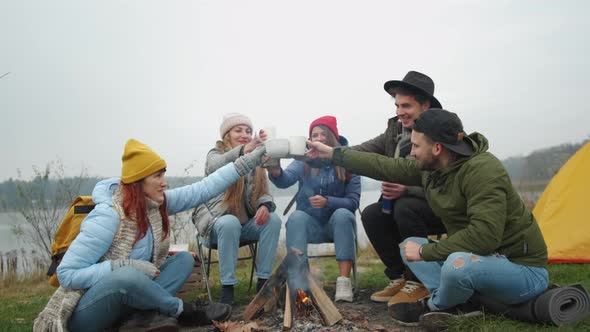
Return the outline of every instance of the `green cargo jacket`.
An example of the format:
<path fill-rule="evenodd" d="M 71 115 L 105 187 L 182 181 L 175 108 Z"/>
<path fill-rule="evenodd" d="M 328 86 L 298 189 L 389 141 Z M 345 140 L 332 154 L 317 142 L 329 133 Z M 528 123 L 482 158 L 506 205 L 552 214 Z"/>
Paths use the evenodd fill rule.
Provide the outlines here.
<path fill-rule="evenodd" d="M 523 265 L 542 267 L 547 266 L 547 248 L 538 224 L 514 188 L 504 167 L 496 157 L 488 152 L 488 140 L 478 132 L 467 136 L 466 141 L 472 145 L 475 151 L 472 156 L 461 158 L 444 168 L 433 171 L 422 171 L 415 160 L 389 158 L 381 155 L 356 151 L 344 148 L 335 148 L 332 162 L 343 167 L 355 174 L 366 176 L 379 180 L 399 183 L 407 185 L 420 185 L 424 188 L 429 205 L 437 216 L 441 218 L 448 231 L 448 238 L 436 243 L 430 243 L 423 246 L 422 256 L 425 261 L 443 261 L 453 252 L 468 252 L 480 255 L 502 254 L 512 262 Z"/>
<path fill-rule="evenodd" d="M 388 125 L 385 132 L 374 138 L 358 145 L 352 146 L 351 149 L 359 151 L 376 153 L 382 155 L 390 157 L 394 157 L 395 152 L 398 142 L 398 136 L 402 130 L 402 126 L 400 122 L 398 122 L 398 116 L 388 119 Z"/>

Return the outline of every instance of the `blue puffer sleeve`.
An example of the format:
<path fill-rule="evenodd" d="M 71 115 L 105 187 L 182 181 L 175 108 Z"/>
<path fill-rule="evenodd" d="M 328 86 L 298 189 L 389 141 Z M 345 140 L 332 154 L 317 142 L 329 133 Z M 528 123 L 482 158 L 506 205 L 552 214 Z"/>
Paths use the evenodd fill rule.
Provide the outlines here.
<path fill-rule="evenodd" d="M 192 184 L 166 191 L 167 206 L 168 212 L 171 215 L 193 208 L 208 201 L 222 193 L 231 185 L 240 178 L 232 162 L 220 168 L 213 173 L 199 181 Z"/>
<path fill-rule="evenodd" d="M 356 175 L 352 175 L 351 180 L 346 184 L 344 197 L 327 196 L 328 200 L 328 207 L 332 209 L 344 208 L 349 210 L 354 213 L 359 206 L 360 202 L 361 189 L 361 185 L 360 176 Z"/>
<path fill-rule="evenodd" d="M 106 204 L 98 204 L 95 208 L 84 220 L 81 225 L 80 232 L 68 249 L 57 269 L 57 276 L 61 286 L 65 288 L 76 289 L 87 289 L 91 287 L 108 274 L 111 273 L 111 262 L 109 261 L 98 263 L 99 259 L 105 255 L 111 245 L 118 228 L 119 222 L 119 217 L 115 210 Z"/>
<path fill-rule="evenodd" d="M 274 177 L 269 173 L 269 180 L 277 187 L 282 189 L 287 188 L 294 184 L 299 180 L 303 178 L 305 173 L 304 164 L 302 161 L 294 160 L 284 171 L 283 169 L 278 177 Z"/>

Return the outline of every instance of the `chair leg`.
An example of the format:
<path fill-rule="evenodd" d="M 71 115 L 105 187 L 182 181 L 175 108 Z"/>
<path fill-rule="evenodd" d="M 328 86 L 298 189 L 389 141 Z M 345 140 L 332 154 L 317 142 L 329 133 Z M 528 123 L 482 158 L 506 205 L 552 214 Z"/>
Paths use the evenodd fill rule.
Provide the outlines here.
<path fill-rule="evenodd" d="M 355 254 L 355 258 L 352 263 L 352 269 L 354 281 L 353 287 L 354 291 L 354 294 L 358 294 L 358 284 L 357 267 L 356 256 Z"/>
<path fill-rule="evenodd" d="M 358 247 L 358 239 L 356 231 L 356 227 L 355 229 L 354 236 L 355 241 L 354 243 L 355 247 L 354 254 L 354 258 L 352 264 L 353 273 L 354 281 L 354 289 L 353 293 L 357 296 L 359 292 L 358 283 L 357 267 Z"/>
<path fill-rule="evenodd" d="M 258 243 L 253 243 L 255 244 L 249 244 L 250 254 L 252 258 L 252 264 L 250 276 L 250 280 L 249 285 L 248 292 L 250 292 L 252 287 L 253 281 L 254 271 L 256 268 L 257 245 L 257 244 Z"/>
<path fill-rule="evenodd" d="M 210 303 L 213 303 L 213 301 L 210 287 L 209 282 L 209 275 L 210 259 L 211 253 L 210 249 L 209 252 L 208 258 L 206 262 L 203 258 L 203 252 L 202 245 L 198 239 L 198 236 L 197 239 L 197 246 L 199 254 L 199 256 L 202 262 L 206 266 L 202 269 L 205 275 L 205 282 L 208 296 Z"/>

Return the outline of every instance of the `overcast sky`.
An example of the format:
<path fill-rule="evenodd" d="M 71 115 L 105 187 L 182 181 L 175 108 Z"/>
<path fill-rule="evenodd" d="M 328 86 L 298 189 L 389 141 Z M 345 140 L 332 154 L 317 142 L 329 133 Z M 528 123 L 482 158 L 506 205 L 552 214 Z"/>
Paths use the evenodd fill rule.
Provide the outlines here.
<path fill-rule="evenodd" d="M 123 146 L 129 137 L 145 142 L 167 160 L 169 175 L 182 175 L 188 166 L 190 175 L 202 175 L 206 153 L 214 145 L 223 113 L 240 112 L 251 117 L 256 128 L 275 125 L 278 136 L 305 135 L 312 120 L 327 113 L 338 117 L 340 132 L 356 145 L 383 132 L 388 118 L 394 115 L 394 102 L 383 90 L 384 81 L 401 78 L 411 69 L 431 75 L 436 85 L 435 94 L 445 108 L 459 114 L 467 132 L 480 131 L 490 140 L 491 151 L 501 158 L 527 154 L 536 149 L 585 139 L 590 136 L 590 112 L 587 97 L 590 84 L 589 1 L 428 1 L 284 1 L 144 1 L 52 1 L 0 0 L 0 76 L 10 73 L 0 79 L 0 181 L 17 177 L 17 169 L 28 180 L 33 165 L 42 167 L 50 160 L 63 159 L 69 175 L 77 174 L 83 166 L 93 176 L 119 176 Z"/>

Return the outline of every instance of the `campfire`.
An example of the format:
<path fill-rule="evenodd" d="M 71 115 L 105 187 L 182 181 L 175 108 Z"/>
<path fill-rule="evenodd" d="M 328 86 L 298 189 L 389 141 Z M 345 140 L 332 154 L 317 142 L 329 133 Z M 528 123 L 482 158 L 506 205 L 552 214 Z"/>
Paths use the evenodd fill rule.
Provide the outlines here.
<path fill-rule="evenodd" d="M 327 326 L 332 326 L 343 318 L 337 308 L 320 286 L 316 282 L 310 273 L 307 262 L 300 251 L 292 248 L 274 273 L 244 311 L 244 320 L 252 320 L 266 313 L 272 312 L 278 308 L 284 309 L 283 329 L 291 329 L 294 320 L 318 320 Z"/>
<path fill-rule="evenodd" d="M 310 316 L 312 309 L 314 309 L 313 303 L 311 299 L 307 296 L 306 292 L 301 289 L 297 289 L 297 298 L 295 302 L 297 315 L 296 316 L 297 319 L 308 317 Z"/>

